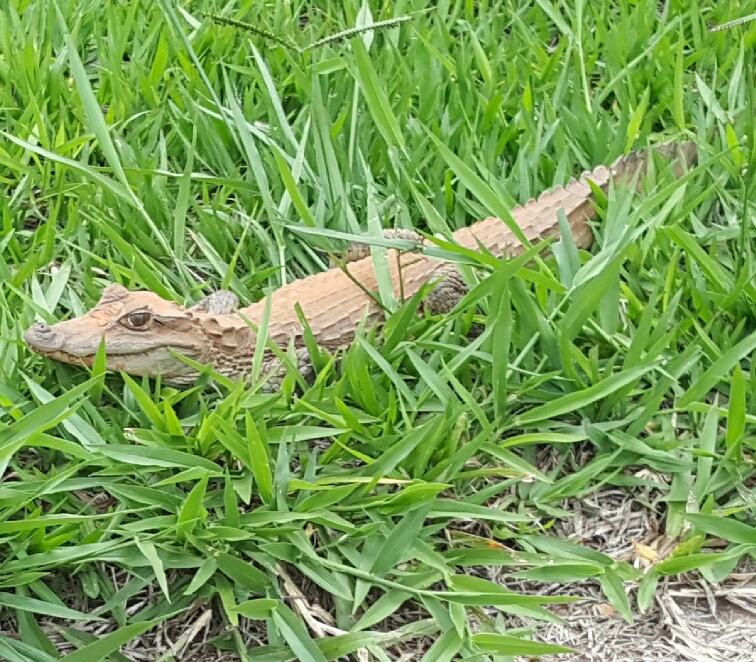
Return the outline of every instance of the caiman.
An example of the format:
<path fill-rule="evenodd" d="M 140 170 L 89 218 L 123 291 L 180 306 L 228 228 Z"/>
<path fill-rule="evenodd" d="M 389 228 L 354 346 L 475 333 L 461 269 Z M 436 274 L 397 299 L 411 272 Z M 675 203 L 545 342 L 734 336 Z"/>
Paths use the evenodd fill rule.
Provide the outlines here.
<path fill-rule="evenodd" d="M 262 322 L 265 300 L 239 309 L 237 296 L 225 291 L 216 292 L 191 307 L 184 307 L 148 291 L 130 291 L 116 283 L 105 288 L 97 305 L 83 316 L 54 324 L 36 323 L 23 335 L 28 346 L 41 355 L 69 364 L 91 366 L 103 338 L 108 369 L 139 376 L 160 377 L 165 384 L 185 387 L 194 383 L 200 373 L 175 355 L 179 353 L 232 379 L 242 378 L 251 371 L 256 340 L 254 328 Z M 348 346 L 361 322 L 380 323 L 382 308 L 371 294 L 378 289 L 370 251 L 350 251 L 347 263 L 291 282 L 271 293 L 268 338 L 284 349 L 293 341 L 299 369 L 306 371 L 309 365 L 302 324 L 295 308 L 298 303 L 319 346 L 333 350 Z M 559 234 L 558 210 L 564 211 L 577 247 L 589 248 L 593 239 L 589 222 L 597 216 L 589 180 L 606 192 L 611 182 L 641 184 L 650 154 L 657 153 L 662 159 L 673 162 L 678 174 L 696 161 L 697 152 L 695 144 L 673 142 L 629 153 L 608 166 L 600 166 L 513 209 L 511 214 L 526 239 L 532 243 Z M 416 251 L 389 249 L 387 262 L 396 299 L 410 297 L 429 281 L 436 283 L 423 300 L 422 308 L 439 315 L 451 310 L 468 289 L 454 263 L 429 257 L 422 252 L 422 236 L 410 230 L 387 231 L 386 237 L 419 241 Z M 475 251 L 482 247 L 500 259 L 521 254 L 524 244 L 500 218 L 490 217 L 452 233 L 452 242 Z M 266 349 L 261 370 L 273 384 L 284 370 L 275 354 Z"/>

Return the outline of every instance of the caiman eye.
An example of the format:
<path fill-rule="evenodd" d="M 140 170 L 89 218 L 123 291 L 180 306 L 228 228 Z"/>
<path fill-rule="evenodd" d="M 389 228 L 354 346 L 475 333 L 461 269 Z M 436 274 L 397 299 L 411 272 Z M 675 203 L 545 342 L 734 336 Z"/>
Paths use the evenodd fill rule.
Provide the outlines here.
<path fill-rule="evenodd" d="M 128 328 L 134 330 L 145 330 L 149 325 L 152 318 L 150 312 L 140 311 L 129 314 L 121 319 L 121 323 Z"/>

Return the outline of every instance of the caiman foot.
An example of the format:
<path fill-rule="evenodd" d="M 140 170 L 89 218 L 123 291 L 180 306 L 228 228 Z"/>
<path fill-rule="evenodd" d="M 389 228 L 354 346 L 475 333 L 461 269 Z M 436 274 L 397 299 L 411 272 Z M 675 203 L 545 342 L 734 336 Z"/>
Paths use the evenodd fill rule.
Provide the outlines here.
<path fill-rule="evenodd" d="M 264 382 L 260 390 L 267 393 L 279 391 L 287 374 L 287 367 L 277 356 L 270 354 L 264 358 L 261 372 Z M 315 371 L 310 358 L 308 349 L 305 347 L 295 349 L 296 361 L 296 369 L 308 384 L 314 380 L 315 376 Z"/>
<path fill-rule="evenodd" d="M 205 312 L 212 315 L 219 315 L 230 314 L 236 311 L 240 304 L 238 297 L 233 292 L 226 290 L 218 290 L 205 297 L 192 306 L 189 310 L 196 310 Z"/>
<path fill-rule="evenodd" d="M 446 314 L 452 310 L 468 291 L 468 287 L 457 267 L 451 263 L 440 265 L 434 273 L 432 278 L 436 285 L 423 302 L 421 308 L 432 314 Z M 397 239 L 413 241 L 420 247 L 424 245 L 424 237 L 415 231 L 408 229 L 397 228 L 383 230 L 384 239 Z M 370 244 L 356 242 L 349 245 L 343 257 L 343 262 L 347 264 L 370 256 Z M 408 249 L 411 253 L 413 249 Z"/>
<path fill-rule="evenodd" d="M 468 292 L 468 287 L 457 267 L 451 263 L 441 263 L 431 276 L 432 288 L 421 303 L 421 310 L 435 315 L 447 315 Z M 261 390 L 268 393 L 279 391 L 287 374 L 287 367 L 276 355 L 268 354 L 264 359 L 261 374 L 262 383 Z M 216 314 L 231 312 L 238 306 L 238 301 L 232 293 L 224 291 L 213 293 L 195 305 L 201 309 Z M 306 347 L 295 349 L 296 361 L 296 369 L 306 382 L 311 383 L 315 377 L 315 371 Z M 370 255 L 370 245 L 356 242 L 349 245 L 340 263 L 345 264 L 366 258 Z M 414 241 L 418 248 L 424 244 L 424 237 L 413 230 L 399 229 L 390 229 L 383 232 L 384 238 Z M 481 329 L 472 330 L 474 336 L 479 334 Z"/>
<path fill-rule="evenodd" d="M 423 301 L 421 305 L 423 310 L 433 314 L 441 315 L 449 313 L 465 295 L 468 291 L 468 287 L 457 267 L 450 262 L 439 267 L 434 273 L 432 279 L 436 284 Z"/>
<path fill-rule="evenodd" d="M 383 230 L 383 238 L 391 240 L 395 239 L 412 241 L 416 243 L 418 247 L 423 245 L 424 241 L 424 237 L 413 230 L 397 228 Z M 342 263 L 349 263 L 363 259 L 370 255 L 370 246 L 368 243 L 354 242 L 348 245 L 346 251 L 341 258 Z M 333 264 L 330 266 L 338 266 L 338 264 Z M 407 250 L 412 253 L 412 248 Z M 370 237 L 366 237 L 367 242 Z"/>

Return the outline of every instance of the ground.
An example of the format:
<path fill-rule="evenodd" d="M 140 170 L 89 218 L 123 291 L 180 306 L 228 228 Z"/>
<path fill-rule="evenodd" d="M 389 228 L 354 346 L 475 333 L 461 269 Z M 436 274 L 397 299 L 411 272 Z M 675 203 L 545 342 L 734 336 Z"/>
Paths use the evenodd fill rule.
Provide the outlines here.
<path fill-rule="evenodd" d="M 8 0 L 0 7 L 0 658 L 21 662 L 112 660 L 496 660 L 517 658 L 748 660 L 754 648 L 754 449 L 756 445 L 756 129 L 756 24 L 752 2 L 621 0 L 595 3 L 546 0 L 281 2 Z M 698 145 L 698 165 L 677 174 L 663 158 L 652 158 L 636 190 L 620 185 L 594 195 L 593 245 L 578 250 L 567 226 L 531 260 L 501 261 L 446 245 L 435 257 L 461 263 L 472 294 L 448 315 L 417 315 L 410 304 L 378 292 L 387 313 L 380 328 L 365 328 L 345 351 L 312 355 L 317 375 L 311 384 L 290 373 L 280 389 L 266 394 L 257 382 L 230 384 L 207 377 L 186 391 L 106 370 L 99 360 L 90 371 L 56 363 L 28 351 L 22 333 L 37 320 L 51 323 L 87 311 L 111 281 L 188 305 L 217 290 L 230 289 L 247 305 L 290 280 L 323 270 L 350 238 L 398 227 L 440 237 L 492 214 L 506 222 L 514 206 L 631 151 L 686 139 Z"/>

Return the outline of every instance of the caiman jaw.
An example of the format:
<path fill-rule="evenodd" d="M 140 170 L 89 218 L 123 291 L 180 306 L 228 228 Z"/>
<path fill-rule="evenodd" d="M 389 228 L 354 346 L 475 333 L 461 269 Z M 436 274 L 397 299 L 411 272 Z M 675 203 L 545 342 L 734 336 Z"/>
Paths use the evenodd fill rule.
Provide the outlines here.
<path fill-rule="evenodd" d="M 66 340 L 50 326 L 42 322 L 37 322 L 25 332 L 23 338 L 27 345 L 37 353 L 43 356 L 66 363 L 77 364 L 83 363 L 90 366 L 97 351 L 80 353 L 67 351 L 63 348 Z M 111 350 L 106 351 L 109 357 L 117 357 L 148 353 L 152 350 L 147 350 L 136 348 L 131 351 L 127 349 Z M 180 347 L 174 348 L 180 351 L 182 349 L 191 349 L 190 345 L 184 348 Z"/>
<path fill-rule="evenodd" d="M 38 354 L 57 361 L 74 365 L 80 365 L 91 366 L 94 359 L 94 354 L 87 354 L 79 355 L 68 352 L 62 349 L 63 343 L 63 339 L 48 325 L 41 322 L 37 322 L 25 332 L 23 337 L 26 344 Z"/>
<path fill-rule="evenodd" d="M 41 322 L 37 322 L 24 333 L 24 340 L 29 346 L 40 354 L 50 355 L 62 351 L 63 339 L 53 331 L 51 327 L 46 324 Z M 61 353 L 67 354 L 65 351 Z"/>

